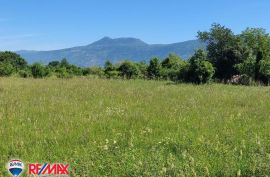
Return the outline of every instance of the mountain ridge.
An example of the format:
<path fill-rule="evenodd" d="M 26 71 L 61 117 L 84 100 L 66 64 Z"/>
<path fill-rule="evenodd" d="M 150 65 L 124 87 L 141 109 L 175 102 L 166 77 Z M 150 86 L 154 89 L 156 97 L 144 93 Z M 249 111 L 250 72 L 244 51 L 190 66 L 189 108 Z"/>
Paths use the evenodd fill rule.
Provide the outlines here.
<path fill-rule="evenodd" d="M 67 58 L 70 63 L 85 67 L 88 66 L 100 66 L 104 64 L 106 60 L 110 60 L 115 63 L 120 61 L 124 59 L 127 59 L 138 62 L 139 61 L 146 61 L 153 57 L 158 57 L 162 59 L 166 57 L 170 53 L 174 53 L 180 56 L 185 59 L 189 58 L 193 54 L 195 50 L 201 48 L 205 48 L 205 44 L 198 40 L 189 40 L 187 41 L 169 44 L 149 44 L 139 39 L 135 38 L 128 37 L 124 38 L 115 38 L 106 37 L 87 45 L 68 48 L 63 49 L 43 51 L 25 50 L 15 51 L 19 54 L 24 58 L 30 63 L 39 62 L 46 64 L 51 61 L 56 60 L 60 60 L 63 58 Z"/>

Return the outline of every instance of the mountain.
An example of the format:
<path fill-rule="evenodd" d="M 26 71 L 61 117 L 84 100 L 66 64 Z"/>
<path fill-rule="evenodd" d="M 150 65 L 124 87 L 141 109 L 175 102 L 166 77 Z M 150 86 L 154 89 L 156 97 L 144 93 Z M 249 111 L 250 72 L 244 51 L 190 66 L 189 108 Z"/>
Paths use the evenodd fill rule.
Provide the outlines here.
<path fill-rule="evenodd" d="M 24 58 L 30 63 L 39 62 L 47 64 L 49 62 L 53 60 L 59 60 L 63 58 L 67 58 L 70 63 L 75 64 L 79 66 L 84 66 L 103 65 L 107 59 L 115 63 L 125 59 L 136 61 L 146 61 L 153 57 L 158 57 L 162 59 L 166 57 L 170 53 L 174 53 L 180 56 L 185 59 L 189 58 L 193 54 L 196 49 L 201 48 L 205 48 L 205 44 L 197 40 L 192 40 L 178 43 L 168 44 L 148 44 L 144 42 L 139 39 L 131 38 L 119 38 L 113 39 L 108 37 L 104 37 L 104 38 L 89 45 L 58 50 L 46 51 L 17 51 L 16 53 L 20 54 Z"/>

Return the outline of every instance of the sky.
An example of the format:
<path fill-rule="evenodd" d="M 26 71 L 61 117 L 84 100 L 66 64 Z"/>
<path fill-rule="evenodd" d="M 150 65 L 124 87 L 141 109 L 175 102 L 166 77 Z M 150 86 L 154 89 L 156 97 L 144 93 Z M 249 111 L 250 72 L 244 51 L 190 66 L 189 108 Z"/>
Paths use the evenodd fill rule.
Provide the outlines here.
<path fill-rule="evenodd" d="M 150 44 L 165 44 L 185 41 L 195 39 L 198 31 L 202 31 L 209 30 L 212 23 L 216 22 L 232 29 L 235 33 L 239 33 L 247 27 L 257 27 L 264 28 L 270 33 L 270 1 L 268 0 L 157 0 L 0 0 L 0 51 L 7 50 L 51 50 L 86 45 L 98 40 L 105 36 L 113 38 L 124 37 L 131 37 L 138 38 Z"/>

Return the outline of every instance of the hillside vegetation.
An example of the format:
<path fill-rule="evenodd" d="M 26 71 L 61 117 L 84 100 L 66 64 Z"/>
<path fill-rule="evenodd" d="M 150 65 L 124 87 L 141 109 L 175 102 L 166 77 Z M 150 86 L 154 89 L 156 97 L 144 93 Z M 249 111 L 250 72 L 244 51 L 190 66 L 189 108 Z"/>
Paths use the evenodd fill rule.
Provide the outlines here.
<path fill-rule="evenodd" d="M 270 36 L 264 29 L 258 28 L 248 28 L 240 34 L 234 34 L 232 30 L 219 24 L 213 24 L 209 31 L 198 32 L 198 39 L 206 44 L 206 50 L 200 49 L 196 50 L 193 55 L 188 60 L 184 60 L 175 54 L 171 54 L 161 59 L 156 57 L 149 59 L 149 62 L 135 62 L 125 59 L 106 61 L 103 68 L 98 66 L 82 68 L 78 66 L 70 64 L 66 58 L 59 61 L 52 61 L 45 65 L 38 63 L 28 65 L 26 61 L 20 56 L 11 52 L 0 52 L 0 76 L 5 76 L 16 75 L 22 77 L 29 77 L 40 78 L 54 76 L 61 78 L 69 78 L 75 76 L 96 75 L 102 78 L 144 79 L 159 80 L 170 80 L 179 83 L 194 83 L 199 84 L 208 83 L 213 81 L 221 83 L 228 83 L 246 85 L 270 85 Z M 125 43 L 121 40 L 112 41 L 106 38 L 101 41 L 95 43 L 95 45 L 100 45 L 109 42 L 107 47 L 116 42 L 124 52 L 129 52 L 124 48 L 129 46 L 129 39 L 124 39 Z M 132 42 L 136 44 L 140 43 L 144 48 L 146 44 L 141 44 L 141 41 L 136 40 Z M 139 54 L 138 50 L 136 53 Z"/>
<path fill-rule="evenodd" d="M 0 176 L 8 176 L 4 163 L 13 158 L 20 158 L 24 163 L 37 162 L 65 162 L 70 164 L 71 176 L 85 177 L 94 176 L 266 176 L 270 174 L 270 92 L 268 87 L 248 87 L 213 84 L 214 85 L 192 85 L 184 84 L 176 85 L 167 81 L 117 80 L 96 79 L 84 77 L 85 78 L 61 79 L 38 79 L 0 78 Z"/>

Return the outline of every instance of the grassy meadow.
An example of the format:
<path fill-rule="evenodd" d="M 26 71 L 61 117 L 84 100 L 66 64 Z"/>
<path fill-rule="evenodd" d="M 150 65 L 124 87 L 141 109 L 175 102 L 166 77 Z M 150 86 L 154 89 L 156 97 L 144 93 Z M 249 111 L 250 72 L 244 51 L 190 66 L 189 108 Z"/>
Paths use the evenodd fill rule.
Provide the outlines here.
<path fill-rule="evenodd" d="M 61 79 L 36 79 L 0 78 L 0 177 L 8 176 L 5 166 L 8 161 L 13 158 L 20 158 L 25 164 L 39 162 L 39 163 L 52 162 L 70 163 L 71 177 L 112 176 L 213 176 L 270 176 L 270 87 L 250 87 L 215 84 L 211 85 L 204 85 L 174 84 L 166 81 L 120 80 L 108 80 L 89 78 Z M 25 172 L 22 176 L 27 176 Z"/>

